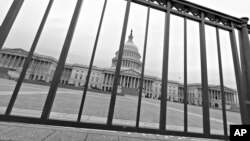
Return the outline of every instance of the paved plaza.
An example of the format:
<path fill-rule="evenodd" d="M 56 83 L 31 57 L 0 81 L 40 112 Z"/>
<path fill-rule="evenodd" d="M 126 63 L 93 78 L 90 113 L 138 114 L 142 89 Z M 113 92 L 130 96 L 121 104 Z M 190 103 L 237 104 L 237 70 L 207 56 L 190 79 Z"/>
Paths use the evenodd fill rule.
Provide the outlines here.
<path fill-rule="evenodd" d="M 40 117 L 49 88 L 48 86 L 38 85 L 23 83 L 11 114 L 13 115 L 17 115 L 33 117 Z M 59 88 L 55 99 L 50 117 L 52 119 L 59 119 L 63 120 L 76 121 L 83 91 L 61 88 Z M 100 123 L 106 124 L 110 100 L 110 94 L 106 94 L 94 92 L 87 92 L 87 95 L 82 115 L 81 122 Z M 117 99 L 115 109 L 113 124 L 128 126 L 135 126 L 137 110 L 138 97 L 124 95 L 126 96 L 118 96 Z M 160 104 L 159 100 L 143 98 L 142 101 L 140 122 L 139 127 L 158 128 L 159 126 Z M 167 129 L 172 130 L 183 131 L 184 119 L 183 104 L 174 102 L 167 102 Z M 192 132 L 202 132 L 202 107 L 198 106 L 188 105 L 188 130 Z M 0 112 L 2 115 L 5 111 L 15 86 L 16 82 L 12 80 L 0 79 Z M 223 134 L 222 110 L 210 109 L 210 117 L 211 133 L 216 134 Z M 240 114 L 236 112 L 227 111 L 227 121 L 228 125 L 233 124 L 241 124 L 240 118 Z"/>
<path fill-rule="evenodd" d="M 3 141 L 59 141 L 220 141 L 218 140 L 194 138 L 175 136 L 170 136 L 150 134 L 136 133 L 126 132 L 114 131 L 110 131 L 96 130 L 79 128 L 65 127 L 52 126 L 44 125 L 36 125 L 32 124 L 16 123 L 0 122 L 0 140 Z"/>

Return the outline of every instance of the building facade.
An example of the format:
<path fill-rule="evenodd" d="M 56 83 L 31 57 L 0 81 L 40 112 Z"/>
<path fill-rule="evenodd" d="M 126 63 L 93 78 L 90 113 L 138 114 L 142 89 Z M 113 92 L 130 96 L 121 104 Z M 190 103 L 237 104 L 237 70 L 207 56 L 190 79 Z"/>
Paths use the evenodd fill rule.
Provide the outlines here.
<path fill-rule="evenodd" d="M 191 84 L 187 85 L 187 98 L 188 104 L 197 105 L 202 105 L 202 89 L 201 84 Z M 221 93 L 221 89 L 219 85 L 209 85 L 208 88 L 209 102 L 210 107 L 215 108 L 222 108 L 222 103 L 221 99 L 222 95 Z M 238 99 L 237 91 L 235 90 L 224 86 L 224 90 L 226 107 L 228 110 L 232 106 L 238 105 L 239 102 Z M 179 102 L 184 102 L 184 88 L 183 84 L 179 84 L 178 90 L 178 94 Z"/>
<path fill-rule="evenodd" d="M 140 84 L 141 73 L 142 67 L 141 56 L 137 47 L 133 41 L 133 35 L 131 30 L 128 40 L 124 46 L 124 50 L 121 63 L 121 68 L 118 85 L 121 90 L 122 94 L 133 95 L 138 95 Z M 49 83 L 52 81 L 53 77 L 57 64 L 57 60 L 53 57 L 37 54 L 35 53 L 32 57 L 31 62 L 28 69 L 26 74 L 25 79 L 37 81 L 41 81 Z M 88 86 L 89 89 L 96 89 L 102 91 L 112 91 L 113 83 L 118 60 L 118 51 L 116 51 L 114 56 L 111 61 L 111 65 L 110 68 L 99 68 L 93 65 Z M 12 77 L 18 79 L 21 72 L 24 62 L 28 55 L 28 52 L 22 49 L 18 48 L 11 49 L 9 48 L 5 48 L 0 51 L 0 67 L 8 70 L 8 75 Z M 86 82 L 86 78 L 88 73 L 88 66 L 79 64 L 67 64 L 66 62 L 61 78 L 60 83 L 63 85 L 69 85 L 77 87 L 84 87 Z M 150 98 L 158 99 L 161 98 L 161 79 L 154 76 L 144 75 L 143 84 L 143 96 Z M 167 96 L 167 100 L 175 102 L 183 102 L 184 89 L 183 84 L 180 84 L 176 81 L 168 80 Z M 195 105 L 201 105 L 202 101 L 201 84 L 191 84 L 187 86 L 188 96 L 188 103 Z M 221 108 L 221 99 L 220 86 L 209 86 L 209 90 L 210 106 L 216 108 Z M 225 87 L 226 103 L 229 104 L 238 104 L 237 95 L 236 90 Z"/>

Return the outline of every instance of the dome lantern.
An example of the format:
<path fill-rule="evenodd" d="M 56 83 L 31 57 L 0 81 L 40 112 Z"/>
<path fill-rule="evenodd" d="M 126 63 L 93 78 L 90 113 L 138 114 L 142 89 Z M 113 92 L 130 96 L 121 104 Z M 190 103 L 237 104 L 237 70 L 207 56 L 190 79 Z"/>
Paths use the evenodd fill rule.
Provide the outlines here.
<path fill-rule="evenodd" d="M 131 28 L 131 32 L 129 36 L 129 41 L 132 41 L 133 43 L 133 30 Z"/>

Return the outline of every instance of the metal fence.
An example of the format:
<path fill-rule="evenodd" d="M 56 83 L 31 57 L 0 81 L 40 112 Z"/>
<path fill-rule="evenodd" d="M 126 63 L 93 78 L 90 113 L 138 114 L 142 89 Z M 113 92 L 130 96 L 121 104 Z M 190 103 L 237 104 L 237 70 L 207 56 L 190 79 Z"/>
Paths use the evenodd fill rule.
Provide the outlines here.
<path fill-rule="evenodd" d="M 94 45 L 81 103 L 77 121 L 66 121 L 49 119 L 50 114 L 57 90 L 72 40 L 77 23 L 83 0 L 77 0 L 74 11 L 55 72 L 42 113 L 41 118 L 24 117 L 11 115 L 12 110 L 25 76 L 40 37 L 54 1 L 50 0 L 34 40 L 24 64 L 23 68 L 12 95 L 5 114 L 0 115 L 2 121 L 11 121 L 33 123 L 54 125 L 78 127 L 112 130 L 137 132 L 170 135 L 174 135 L 209 138 L 228 139 L 228 131 L 226 115 L 223 74 L 221 56 L 220 38 L 219 33 L 219 29 L 229 31 L 236 80 L 237 84 L 238 95 L 242 124 L 250 124 L 250 95 L 249 97 L 250 89 L 250 58 L 248 54 L 250 54 L 250 46 L 249 39 L 250 25 L 247 24 L 248 18 L 238 18 L 195 4 L 187 1 L 173 0 L 127 0 L 119 49 L 117 66 L 116 68 L 107 121 L 106 125 L 94 123 L 84 123 L 80 121 L 86 97 L 87 88 L 89 82 L 94 59 L 100 32 L 108 0 L 105 0 Z M 155 9 L 165 13 L 165 24 L 164 33 L 162 83 L 160 107 L 160 125 L 158 129 L 143 128 L 139 127 L 142 96 L 142 87 L 140 87 L 139 92 L 136 123 L 136 127 L 130 127 L 113 125 L 113 118 L 118 86 L 122 60 L 123 50 L 127 28 L 129 15 L 134 13 L 130 13 L 130 6 L 132 2 L 147 7 L 147 15 L 144 46 L 142 71 L 141 73 L 140 86 L 143 85 L 145 58 L 147 46 L 148 32 L 148 27 L 151 9 Z M 174 131 L 166 130 L 166 120 L 167 110 L 167 90 L 169 62 L 170 14 L 182 17 L 184 20 L 184 80 L 184 131 Z M 203 122 L 203 133 L 193 133 L 188 131 L 187 86 L 187 20 L 191 20 L 199 23 L 200 49 L 202 88 L 202 98 L 203 104 L 202 108 Z M 208 84 L 207 61 L 206 51 L 205 25 L 213 26 L 216 30 L 219 71 L 222 96 L 222 103 L 223 123 L 224 135 L 217 135 L 211 134 L 210 127 Z M 22 6 L 24 0 L 14 0 L 0 28 L 0 49 L 1 49 Z M 239 39 L 240 45 L 239 49 L 240 55 L 240 59 L 237 48 L 235 29 L 239 29 Z"/>

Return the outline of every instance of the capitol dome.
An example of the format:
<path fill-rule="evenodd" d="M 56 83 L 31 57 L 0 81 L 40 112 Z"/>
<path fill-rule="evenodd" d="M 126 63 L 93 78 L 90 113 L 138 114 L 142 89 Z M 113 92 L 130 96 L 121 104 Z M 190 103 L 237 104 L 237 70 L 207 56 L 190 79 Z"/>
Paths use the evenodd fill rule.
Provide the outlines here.
<path fill-rule="evenodd" d="M 122 61 L 121 69 L 132 69 L 138 72 L 141 72 L 142 62 L 140 61 L 141 57 L 141 56 L 136 45 L 134 44 L 133 39 L 133 31 L 131 30 L 128 41 L 125 43 L 124 48 L 123 54 Z M 118 50 L 115 54 L 115 56 L 112 60 L 112 68 L 115 68 L 117 64 L 118 56 Z"/>

